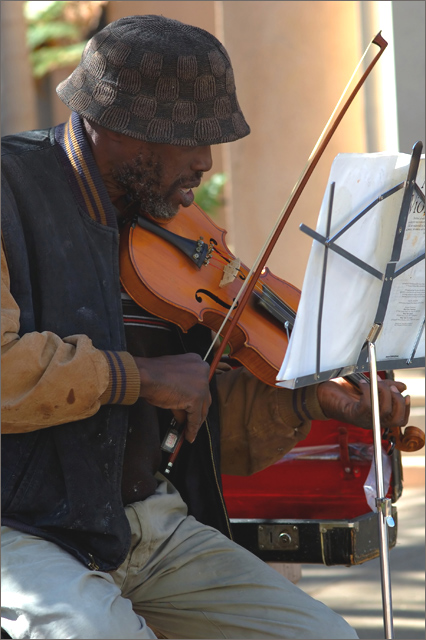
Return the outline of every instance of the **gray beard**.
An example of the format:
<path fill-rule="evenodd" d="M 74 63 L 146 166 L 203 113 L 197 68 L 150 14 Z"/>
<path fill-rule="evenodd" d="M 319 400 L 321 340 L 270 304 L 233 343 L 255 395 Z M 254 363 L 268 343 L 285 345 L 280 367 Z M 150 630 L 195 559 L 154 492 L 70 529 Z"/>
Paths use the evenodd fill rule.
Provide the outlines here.
<path fill-rule="evenodd" d="M 142 213 L 148 215 L 154 219 L 161 221 L 167 221 L 173 218 L 176 214 L 178 208 L 167 200 L 169 194 L 174 192 L 176 188 L 176 184 L 171 187 L 166 195 L 161 194 L 162 167 L 160 163 L 155 163 L 152 155 L 145 161 L 140 154 L 132 163 L 125 163 L 113 170 L 112 176 L 117 183 L 124 191 L 127 197 L 132 203 L 136 204 Z"/>

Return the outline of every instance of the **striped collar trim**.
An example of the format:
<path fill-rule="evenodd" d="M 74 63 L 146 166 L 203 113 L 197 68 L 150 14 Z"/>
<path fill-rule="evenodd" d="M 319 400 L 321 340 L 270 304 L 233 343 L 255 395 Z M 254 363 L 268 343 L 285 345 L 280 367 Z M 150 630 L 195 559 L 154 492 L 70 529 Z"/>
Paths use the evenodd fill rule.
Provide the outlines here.
<path fill-rule="evenodd" d="M 55 130 L 55 137 L 65 155 L 64 164 L 70 179 L 71 186 L 79 204 L 93 220 L 107 226 L 117 227 L 116 213 L 110 200 L 87 140 L 81 120 L 78 114 L 73 111 L 67 123 L 58 126 Z"/>

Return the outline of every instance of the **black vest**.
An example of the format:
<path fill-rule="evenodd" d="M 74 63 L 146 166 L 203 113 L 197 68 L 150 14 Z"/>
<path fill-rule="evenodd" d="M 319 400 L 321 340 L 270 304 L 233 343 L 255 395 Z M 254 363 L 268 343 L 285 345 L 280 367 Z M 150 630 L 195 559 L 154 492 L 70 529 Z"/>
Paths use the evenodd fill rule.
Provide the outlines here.
<path fill-rule="evenodd" d="M 82 206 L 66 171 L 63 149 L 55 140 L 55 130 L 24 133 L 2 139 L 2 232 L 11 278 L 11 291 L 21 310 L 21 335 L 34 331 L 51 331 L 63 338 L 76 334 L 89 335 L 95 347 L 104 350 L 126 350 L 121 304 L 119 274 L 119 249 L 117 228 L 93 220 Z M 121 497 L 122 464 L 128 424 L 128 408 L 118 405 L 105 405 L 92 418 L 17 435 L 4 435 L 2 439 L 2 501 L 3 523 L 55 542 L 93 569 L 112 570 L 122 563 L 129 549 L 130 533 Z M 183 448 L 171 479 L 189 505 L 189 513 L 229 535 L 229 527 L 221 493 L 219 466 L 219 425 L 217 403 L 213 402 L 206 427 L 202 428 L 195 444 Z M 186 338 L 189 351 L 199 350 L 202 328 L 197 329 Z"/>

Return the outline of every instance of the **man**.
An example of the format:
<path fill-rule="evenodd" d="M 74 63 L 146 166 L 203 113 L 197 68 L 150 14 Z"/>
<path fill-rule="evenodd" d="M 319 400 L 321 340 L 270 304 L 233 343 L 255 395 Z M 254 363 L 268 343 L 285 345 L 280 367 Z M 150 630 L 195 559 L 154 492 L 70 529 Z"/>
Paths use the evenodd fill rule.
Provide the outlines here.
<path fill-rule="evenodd" d="M 167 221 L 194 200 L 192 190 L 211 167 L 210 145 L 236 140 L 250 133 L 236 98 L 231 64 L 223 45 L 203 30 L 158 16 L 133 16 L 108 25 L 89 42 L 78 67 L 56 90 L 73 112 L 68 123 L 47 131 L 27 132 L 6 138 L 3 145 L 2 287 L 3 441 L 3 529 L 2 533 L 3 627 L 13 638 L 156 638 L 156 633 L 175 638 L 356 638 L 355 632 L 338 616 L 308 596 L 233 542 L 220 489 L 220 472 L 252 472 L 277 460 L 308 433 L 311 418 L 333 417 L 368 428 L 370 421 L 368 385 L 356 392 L 343 380 L 295 391 L 266 387 L 243 369 L 222 372 L 209 386 L 209 367 L 202 360 L 208 337 L 200 325 L 184 336 L 176 327 L 145 312 L 120 291 L 118 238 L 121 227 L 139 211 L 155 220 Z M 165 479 L 160 444 L 173 416 L 186 424 L 186 440 L 169 481 Z M 401 396 L 402 383 L 380 384 L 383 424 L 407 424 L 410 403 Z M 250 433 L 262 429 L 266 435 L 260 452 L 250 447 Z"/>

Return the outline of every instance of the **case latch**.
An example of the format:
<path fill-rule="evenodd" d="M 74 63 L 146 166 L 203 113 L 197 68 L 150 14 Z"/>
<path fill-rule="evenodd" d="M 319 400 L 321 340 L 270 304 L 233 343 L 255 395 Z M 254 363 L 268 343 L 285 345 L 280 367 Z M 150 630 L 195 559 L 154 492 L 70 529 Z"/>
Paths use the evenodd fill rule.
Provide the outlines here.
<path fill-rule="evenodd" d="M 259 549 L 268 550 L 292 551 L 299 549 L 299 531 L 297 525 L 269 524 L 263 524 L 258 526 L 258 541 Z"/>

